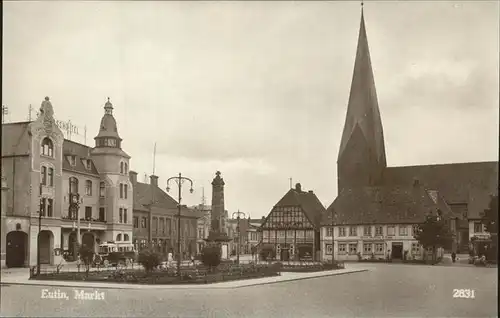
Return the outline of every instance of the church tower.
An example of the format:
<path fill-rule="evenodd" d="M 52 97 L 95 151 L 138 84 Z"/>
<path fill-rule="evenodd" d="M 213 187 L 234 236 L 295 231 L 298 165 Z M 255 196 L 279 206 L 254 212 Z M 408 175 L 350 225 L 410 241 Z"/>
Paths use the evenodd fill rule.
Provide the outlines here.
<path fill-rule="evenodd" d="M 100 201 L 99 207 L 104 210 L 107 222 L 106 241 L 128 242 L 132 242 L 132 229 L 133 193 L 132 185 L 129 178 L 129 162 L 131 157 L 121 149 L 122 141 L 118 133 L 117 124 L 113 114 L 113 106 L 109 98 L 104 107 L 105 111 L 101 121 L 98 135 L 95 138 L 95 147 L 92 151 L 91 156 L 100 174 L 101 180 L 99 189 Z"/>
<path fill-rule="evenodd" d="M 364 16 L 362 7 L 361 12 L 361 20 L 353 75 L 345 123 L 341 141 L 337 163 L 338 175 L 338 192 L 345 188 L 350 188 L 362 186 L 373 186 L 381 183 L 383 171 L 386 167 L 386 159 L 382 124 L 378 104 L 365 26 Z"/>

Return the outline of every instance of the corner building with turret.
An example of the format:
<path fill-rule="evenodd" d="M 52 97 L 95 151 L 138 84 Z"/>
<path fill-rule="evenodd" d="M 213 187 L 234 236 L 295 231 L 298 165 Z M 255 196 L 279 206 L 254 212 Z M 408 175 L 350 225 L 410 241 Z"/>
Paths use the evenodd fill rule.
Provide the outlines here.
<path fill-rule="evenodd" d="M 113 115 L 113 106 L 109 99 L 106 103 L 98 134 L 95 138 L 95 147 L 91 147 L 65 139 L 54 118 L 54 112 L 50 99 L 46 97 L 41 106 L 38 118 L 34 121 L 2 124 L 2 228 L 2 267 L 16 267 L 33 266 L 37 264 L 37 245 L 40 240 L 40 264 L 59 264 L 64 252 L 68 252 L 75 257 L 78 242 L 97 251 L 99 243 L 107 241 L 132 242 L 133 186 L 128 176 L 131 157 L 122 149 L 122 140 L 119 135 L 116 121 Z M 70 208 L 70 200 L 74 197 L 78 197 L 78 212 Z M 76 235 L 80 227 L 80 238 Z"/>

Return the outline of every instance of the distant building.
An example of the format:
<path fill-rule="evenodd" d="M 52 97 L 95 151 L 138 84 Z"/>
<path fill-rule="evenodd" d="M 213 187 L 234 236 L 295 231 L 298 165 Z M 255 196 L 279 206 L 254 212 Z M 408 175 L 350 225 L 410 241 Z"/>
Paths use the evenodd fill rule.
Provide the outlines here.
<path fill-rule="evenodd" d="M 162 254 L 167 254 L 172 251 L 175 256 L 177 252 L 178 202 L 158 186 L 158 176 L 151 175 L 149 184 L 138 182 L 136 172 L 130 170 L 130 179 L 134 189 L 134 211 L 133 218 L 134 244 L 139 251 L 150 247 Z M 196 236 L 198 219 L 201 215 L 196 211 L 183 206 L 181 209 L 181 252 L 183 256 L 187 256 L 196 254 Z"/>
<path fill-rule="evenodd" d="M 441 213 L 445 213 L 448 222 L 456 234 L 456 239 L 451 249 L 457 252 L 468 253 L 471 221 L 478 219 L 481 212 L 488 207 L 490 195 L 498 194 L 498 162 L 482 162 L 442 164 L 401 167 L 387 167 L 382 122 L 379 109 L 366 33 L 364 17 L 362 12 L 357 50 L 344 130 L 342 135 L 337 163 L 338 177 L 338 195 L 328 209 L 323 219 L 322 241 L 325 249 L 324 255 L 328 255 L 333 248 L 333 254 L 349 259 L 358 252 L 369 255 L 371 250 L 381 255 L 390 251 L 393 258 L 401 258 L 401 251 L 417 251 L 411 229 L 413 225 L 423 222 L 426 214 L 433 213 L 439 203 Z M 334 245 L 328 244 L 333 230 Z"/>
<path fill-rule="evenodd" d="M 40 256 L 42 264 L 54 264 L 59 262 L 63 251 L 76 255 L 77 241 L 97 251 L 98 243 L 105 241 L 132 242 L 132 196 L 133 188 L 128 179 L 128 171 L 130 156 L 122 150 L 122 140 L 119 136 L 116 121 L 113 115 L 113 106 L 109 100 L 106 103 L 98 134 L 95 138 L 95 147 L 90 147 L 65 139 L 53 116 L 54 111 L 48 96 L 42 103 L 39 117 L 34 121 L 2 124 L 2 166 L 8 191 L 5 195 L 6 217 L 2 221 L 6 229 L 2 233 L 2 241 L 6 241 L 6 266 L 13 267 L 36 265 L 37 259 L 37 240 L 40 239 Z M 70 199 L 79 195 L 79 212 L 70 209 Z M 38 234 L 38 221 L 39 211 L 42 215 L 41 232 Z M 77 238 L 77 216 L 80 220 L 80 239 Z"/>
<path fill-rule="evenodd" d="M 281 198 L 268 215 L 260 228 L 262 235 L 262 240 L 259 246 L 262 249 L 265 245 L 273 248 L 276 254 L 276 258 L 283 261 L 294 260 L 319 259 L 320 243 L 320 226 L 321 218 L 325 211 L 324 207 L 316 196 L 312 191 L 302 191 L 300 183 L 297 183 L 295 188 L 291 189 Z"/>

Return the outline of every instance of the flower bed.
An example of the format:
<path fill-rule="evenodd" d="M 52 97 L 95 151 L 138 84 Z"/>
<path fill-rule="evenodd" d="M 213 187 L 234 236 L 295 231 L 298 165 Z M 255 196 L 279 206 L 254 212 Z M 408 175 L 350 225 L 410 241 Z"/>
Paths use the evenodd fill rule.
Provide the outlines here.
<path fill-rule="evenodd" d="M 330 262 L 324 262 L 320 263 L 318 262 L 296 263 L 279 263 L 281 262 L 275 263 L 280 267 L 282 272 L 311 272 L 326 271 L 331 270 L 344 269 L 345 267 L 343 262 L 334 261 L 333 264 L 330 260 Z"/>
<path fill-rule="evenodd" d="M 237 280 L 277 276 L 280 275 L 280 267 L 273 264 L 274 265 L 248 265 L 244 266 L 240 265 L 226 265 L 211 271 L 205 268 L 196 268 L 181 270 L 181 276 L 176 275 L 175 271 L 160 271 L 158 270 L 147 273 L 143 270 L 134 270 L 92 271 L 88 273 L 82 272 L 50 272 L 42 273 L 38 276 L 34 275 L 29 279 L 43 280 L 74 281 L 106 282 L 113 283 L 146 284 L 205 284 Z"/>

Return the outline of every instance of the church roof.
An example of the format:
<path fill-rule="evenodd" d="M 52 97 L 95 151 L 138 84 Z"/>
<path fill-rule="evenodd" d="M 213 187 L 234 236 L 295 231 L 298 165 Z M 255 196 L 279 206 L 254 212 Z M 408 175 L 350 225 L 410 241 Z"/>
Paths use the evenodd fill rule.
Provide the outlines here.
<path fill-rule="evenodd" d="M 370 152 L 376 154 L 377 160 L 385 166 L 386 159 L 382 123 L 379 109 L 368 43 L 365 26 L 364 15 L 362 10 L 356 55 L 346 118 L 339 151 L 338 159 L 339 161 L 350 140 L 350 138 L 358 125 L 367 141 Z"/>
<path fill-rule="evenodd" d="M 321 203 L 317 197 L 312 191 L 306 192 L 296 188 L 294 189 L 290 189 L 278 202 L 274 207 L 281 207 L 300 206 L 311 222 L 315 226 L 319 226 L 321 221 L 322 216 L 325 211 L 325 207 Z"/>
<path fill-rule="evenodd" d="M 440 192 L 448 204 L 461 203 L 468 203 L 467 209 L 469 218 L 479 218 L 480 213 L 489 205 L 490 195 L 498 194 L 498 162 L 470 162 L 468 163 L 458 163 L 426 165 L 394 167 L 388 167 L 384 174 L 384 183 L 387 185 L 408 185 L 412 183 L 416 180 L 428 187 L 436 189 Z"/>
<path fill-rule="evenodd" d="M 441 198 L 439 193 L 433 198 L 428 189 L 421 185 L 416 186 L 396 187 L 389 187 L 385 186 L 377 187 L 362 187 L 343 190 L 327 210 L 322 219 L 322 225 L 331 225 L 333 216 L 335 225 L 386 224 L 415 224 L 423 222 L 427 214 L 434 213 L 439 209 L 449 217 L 456 217 L 451 210 Z"/>

